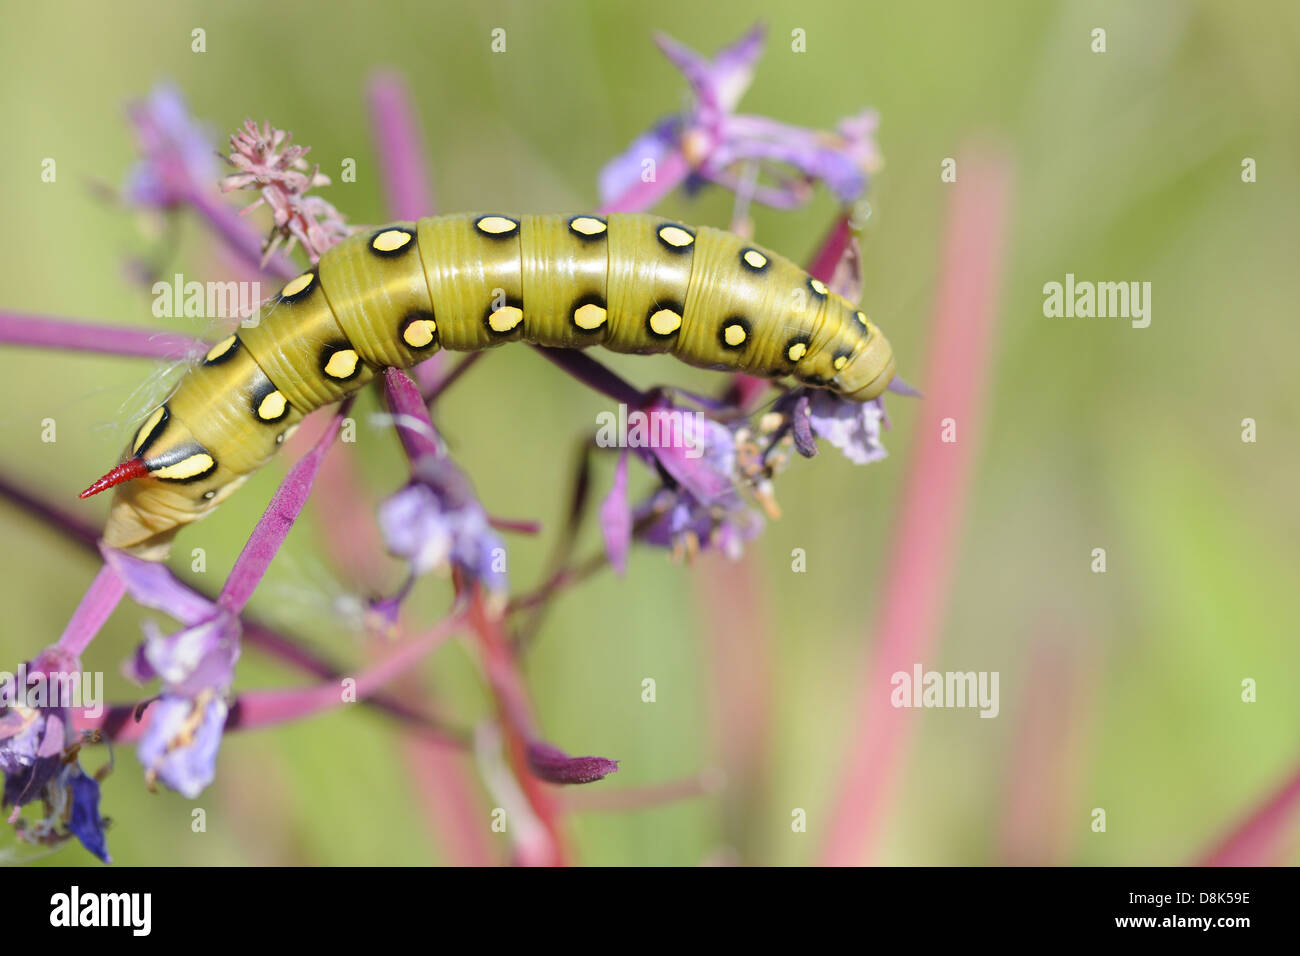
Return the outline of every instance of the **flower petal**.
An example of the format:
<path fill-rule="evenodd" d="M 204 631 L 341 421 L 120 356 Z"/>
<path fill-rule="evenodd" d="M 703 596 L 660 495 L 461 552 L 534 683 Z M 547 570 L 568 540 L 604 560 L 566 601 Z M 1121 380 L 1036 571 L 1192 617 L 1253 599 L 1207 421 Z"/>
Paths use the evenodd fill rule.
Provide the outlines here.
<path fill-rule="evenodd" d="M 137 748 L 137 756 L 148 772 L 169 787 L 190 799 L 195 799 L 215 776 L 215 765 L 228 710 L 225 700 L 218 694 L 208 692 L 194 699 L 166 694 L 151 706 L 150 721 Z"/>
<path fill-rule="evenodd" d="M 813 433 L 826 439 L 856 464 L 867 464 L 885 458 L 887 454 L 880 437 L 883 409 L 878 401 L 862 403 L 851 402 L 819 388 L 809 396 L 810 422 Z"/>
<path fill-rule="evenodd" d="M 610 491 L 600 507 L 599 520 L 608 556 L 611 564 L 618 574 L 625 575 L 632 528 L 632 517 L 627 494 L 628 456 L 626 450 L 619 457 Z"/>
<path fill-rule="evenodd" d="M 117 573 L 136 602 L 150 608 L 163 611 L 182 624 L 193 625 L 212 615 L 216 607 L 214 603 L 176 579 L 166 565 L 144 560 L 123 552 L 101 545 L 101 553 L 106 563 Z"/>
<path fill-rule="evenodd" d="M 96 779 L 75 768 L 69 779 L 70 807 L 67 828 L 82 844 L 87 850 L 105 863 L 112 863 L 106 845 L 105 822 L 99 814 L 100 787 Z"/>

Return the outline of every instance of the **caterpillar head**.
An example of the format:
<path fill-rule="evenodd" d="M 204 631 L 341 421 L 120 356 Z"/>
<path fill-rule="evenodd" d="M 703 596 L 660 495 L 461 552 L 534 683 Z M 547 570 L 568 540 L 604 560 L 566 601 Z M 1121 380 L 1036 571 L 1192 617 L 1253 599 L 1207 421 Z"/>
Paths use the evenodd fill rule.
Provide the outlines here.
<path fill-rule="evenodd" d="M 888 341 L 873 323 L 865 322 L 865 341 L 836 377 L 836 389 L 847 398 L 854 401 L 865 402 L 875 398 L 884 392 L 895 374 L 895 363 L 892 349 Z"/>
<path fill-rule="evenodd" d="M 183 422 L 171 415 L 166 404 L 153 411 L 141 426 L 128 449 L 125 460 L 80 494 L 83 499 L 115 486 L 117 490 L 103 538 L 105 545 L 154 560 L 166 557 L 172 539 L 182 526 L 205 516 L 241 484 L 244 477 L 227 474 L 209 450 L 200 444 Z"/>

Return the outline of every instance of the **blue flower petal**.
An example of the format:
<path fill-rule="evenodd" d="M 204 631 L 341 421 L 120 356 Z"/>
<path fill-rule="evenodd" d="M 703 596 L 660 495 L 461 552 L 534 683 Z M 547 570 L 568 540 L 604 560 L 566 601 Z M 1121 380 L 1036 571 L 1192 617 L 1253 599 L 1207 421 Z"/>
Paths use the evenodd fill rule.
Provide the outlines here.
<path fill-rule="evenodd" d="M 99 814 L 100 791 L 99 784 L 94 778 L 75 768 L 69 781 L 71 803 L 67 827 L 78 839 L 87 850 L 105 863 L 111 863 L 106 844 L 105 823 Z"/>

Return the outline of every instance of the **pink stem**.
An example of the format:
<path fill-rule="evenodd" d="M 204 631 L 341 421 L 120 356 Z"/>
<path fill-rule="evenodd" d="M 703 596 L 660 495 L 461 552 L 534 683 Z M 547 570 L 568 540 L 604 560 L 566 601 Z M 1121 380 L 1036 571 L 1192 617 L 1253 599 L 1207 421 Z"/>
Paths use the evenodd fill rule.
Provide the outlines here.
<path fill-rule="evenodd" d="M 304 506 L 323 457 L 330 447 L 343 419 L 348 413 L 352 401 L 350 397 L 344 402 L 326 430 L 309 453 L 295 463 L 282 483 L 239 556 L 218 598 L 218 603 L 236 615 L 243 609 Z"/>
<path fill-rule="evenodd" d="M 560 807 L 553 796 L 531 770 L 528 760 L 528 745 L 535 736 L 535 719 L 525 683 L 508 640 L 501 627 L 501 619 L 486 608 L 481 587 L 471 585 L 469 621 L 478 640 L 485 673 L 497 707 L 509 764 L 532 810 L 543 826 L 548 838 L 537 862 L 547 865 L 564 865 L 567 857 Z"/>
<path fill-rule="evenodd" d="M 301 273 L 303 269 L 278 251 L 263 265 L 263 239 L 250 226 L 234 207 L 214 196 L 195 190 L 188 201 L 195 209 L 216 231 L 231 249 L 260 271 L 280 279 L 290 279 Z"/>
<path fill-rule="evenodd" d="M 1007 772 L 1000 838 L 1000 863 L 1015 866 L 1057 866 L 1067 863 L 1076 829 L 1070 825 L 1070 815 L 1076 811 L 1071 798 L 1080 791 L 1077 778 L 1080 772 L 1083 728 L 1083 698 L 1089 686 L 1087 669 L 1069 644 L 1059 641 L 1038 643 L 1032 647 L 1029 670 L 1016 709 L 1014 743 Z M 1003 713 L 1009 716 L 1010 707 L 1003 706 Z"/>
<path fill-rule="evenodd" d="M 844 253 L 852 236 L 848 215 L 841 215 L 824 238 L 807 270 L 810 275 L 825 282 L 830 282 L 836 267 Z"/>
<path fill-rule="evenodd" d="M 872 841 L 884 823 L 916 715 L 909 709 L 891 706 L 891 675 L 925 662 L 937 645 L 976 451 L 996 315 L 996 303 L 1012 180 L 1009 162 L 996 153 L 970 153 L 963 163 L 963 182 L 954 187 L 940 273 L 943 278 L 930 339 L 932 345 L 924 382 L 927 392 L 918 414 L 918 437 L 906 480 L 877 622 L 870 636 L 876 641 L 863 673 L 855 739 L 845 758 L 843 777 L 832 812 L 822 859 L 829 865 L 853 865 L 870 856 Z M 956 442 L 940 442 L 941 420 L 952 417 L 960 430 Z"/>
<path fill-rule="evenodd" d="M 369 99 L 371 108 L 373 136 L 376 143 L 388 210 L 398 220 L 414 220 L 434 214 L 436 204 L 426 173 L 429 166 L 423 147 L 417 118 L 405 82 L 395 73 L 387 72 L 374 76 L 369 85 Z"/>
<path fill-rule="evenodd" d="M 767 590 L 750 554 L 735 562 L 714 553 L 700 562 L 701 579 L 696 584 L 697 605 L 705 609 L 708 636 L 708 649 L 713 679 L 711 733 L 721 765 L 734 785 L 727 794 L 730 809 L 725 816 L 735 820 L 730 832 L 744 835 L 748 830 L 743 819 L 746 795 L 760 791 L 766 770 L 765 761 L 772 723 L 772 635 L 765 600 Z M 728 595 L 725 603 L 717 600 L 719 594 Z"/>
<path fill-rule="evenodd" d="M 1278 865 L 1286 851 L 1286 841 L 1300 806 L 1300 767 L 1286 782 L 1200 861 L 1201 866 L 1257 866 Z"/>
<path fill-rule="evenodd" d="M 0 343 L 14 345 L 100 353 L 131 357 L 163 359 L 176 359 L 184 357 L 192 351 L 205 346 L 201 341 L 187 336 L 147 329 L 123 327 L 49 317 L 0 312 Z"/>
<path fill-rule="evenodd" d="M 74 613 L 58 642 L 59 647 L 70 654 L 79 657 L 97 634 L 125 594 L 125 583 L 110 566 L 104 565 L 99 571 Z"/>
<path fill-rule="evenodd" d="M 246 729 L 271 725 L 304 718 L 339 706 L 344 702 L 340 682 L 336 680 L 306 688 L 293 688 L 281 690 L 249 691 L 239 695 L 239 726 Z M 406 642 L 355 678 L 355 700 L 359 701 L 372 695 L 376 690 L 404 673 L 414 664 L 454 634 L 463 624 L 461 617 L 453 616 L 442 621 L 426 634 Z"/>

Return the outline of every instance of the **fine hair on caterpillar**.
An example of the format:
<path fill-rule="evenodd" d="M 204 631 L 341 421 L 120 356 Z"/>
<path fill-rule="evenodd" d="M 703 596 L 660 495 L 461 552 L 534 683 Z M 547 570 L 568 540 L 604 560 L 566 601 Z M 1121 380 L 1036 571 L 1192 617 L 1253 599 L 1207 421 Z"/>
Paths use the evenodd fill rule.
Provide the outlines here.
<path fill-rule="evenodd" d="M 878 397 L 893 379 L 894 361 L 888 341 L 858 308 L 786 258 L 728 232 L 641 214 L 547 215 L 460 214 L 389 225 L 354 235 L 328 250 L 314 267 L 287 282 L 261 309 L 257 320 L 212 345 L 163 404 L 151 411 L 133 437 L 120 464 L 83 493 L 83 497 L 118 486 L 103 540 L 107 545 L 161 561 L 179 528 L 210 513 L 253 472 L 265 464 L 306 414 L 355 392 L 385 367 L 409 368 L 441 349 L 471 352 L 518 340 L 552 348 L 602 347 L 625 353 L 668 353 L 693 366 L 795 380 L 860 403 Z"/>

